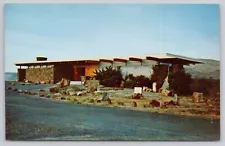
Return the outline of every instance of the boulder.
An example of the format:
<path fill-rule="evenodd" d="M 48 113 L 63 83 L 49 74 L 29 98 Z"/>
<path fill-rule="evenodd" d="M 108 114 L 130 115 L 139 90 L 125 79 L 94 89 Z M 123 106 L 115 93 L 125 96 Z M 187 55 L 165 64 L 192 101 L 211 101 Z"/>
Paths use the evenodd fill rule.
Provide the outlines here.
<path fill-rule="evenodd" d="M 204 102 L 204 100 L 203 93 L 195 92 L 194 92 L 192 96 L 192 101 L 195 102 Z"/>
<path fill-rule="evenodd" d="M 161 89 L 163 90 L 160 90 L 161 95 L 164 96 L 173 96 L 173 93 L 170 91 L 166 89 Z"/>
<path fill-rule="evenodd" d="M 40 84 L 46 84 L 46 82 L 44 81 L 40 81 Z"/>
<path fill-rule="evenodd" d="M 44 93 L 39 93 L 40 98 L 41 97 L 44 97 Z"/>
<path fill-rule="evenodd" d="M 70 85 L 70 80 L 63 78 L 62 79 L 59 84 L 60 88 L 66 87 Z"/>
<path fill-rule="evenodd" d="M 132 95 L 132 99 L 139 99 L 143 96 L 139 93 L 135 93 Z"/>
<path fill-rule="evenodd" d="M 51 86 L 53 87 L 49 87 L 49 91 L 52 92 L 58 93 L 57 92 L 59 91 L 59 87 L 57 86 Z"/>
<path fill-rule="evenodd" d="M 28 90 L 24 90 L 23 93 L 28 94 Z"/>
<path fill-rule="evenodd" d="M 68 98 L 65 97 L 61 97 L 61 100 L 66 100 Z"/>
<path fill-rule="evenodd" d="M 134 101 L 132 101 L 132 107 L 137 107 L 137 103 Z"/>
<path fill-rule="evenodd" d="M 160 102 L 156 100 L 152 100 L 152 102 L 151 100 L 149 104 L 153 107 L 159 107 L 160 106 Z"/>
<path fill-rule="evenodd" d="M 172 100 L 168 102 L 164 102 L 165 105 L 168 106 L 176 106 L 178 104 Z"/>
<path fill-rule="evenodd" d="M 18 91 L 18 93 L 22 93 L 23 92 L 20 88 Z"/>
<path fill-rule="evenodd" d="M 61 99 L 62 95 L 61 93 L 55 93 L 53 96 L 53 98 L 59 98 L 60 97 Z"/>
<path fill-rule="evenodd" d="M 80 91 L 79 91 L 75 94 L 78 96 L 82 96 L 84 93 Z"/>

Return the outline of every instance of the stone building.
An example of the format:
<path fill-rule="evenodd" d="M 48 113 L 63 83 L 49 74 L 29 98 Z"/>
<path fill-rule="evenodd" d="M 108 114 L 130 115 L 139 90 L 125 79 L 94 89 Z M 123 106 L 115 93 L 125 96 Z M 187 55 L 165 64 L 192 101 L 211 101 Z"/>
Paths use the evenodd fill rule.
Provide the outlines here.
<path fill-rule="evenodd" d="M 81 76 L 89 77 L 93 76 L 96 69 L 101 68 L 112 65 L 113 66 L 121 66 L 122 73 L 131 73 L 135 74 L 135 72 L 141 74 L 148 71 L 148 75 L 152 70 L 152 66 L 157 65 L 168 65 L 168 70 L 175 72 L 179 70 L 182 70 L 184 65 L 202 63 L 194 59 L 182 56 L 166 53 L 164 54 L 149 55 L 138 57 L 123 57 L 105 58 L 95 59 L 85 60 L 87 59 L 79 60 L 66 60 L 48 61 L 46 57 L 38 56 L 34 62 L 18 62 L 14 64 L 19 67 L 17 73 L 18 81 L 28 80 L 32 82 L 42 82 L 40 81 L 49 82 L 55 82 L 53 83 L 59 82 L 62 78 L 66 78 L 72 81 L 81 81 Z"/>

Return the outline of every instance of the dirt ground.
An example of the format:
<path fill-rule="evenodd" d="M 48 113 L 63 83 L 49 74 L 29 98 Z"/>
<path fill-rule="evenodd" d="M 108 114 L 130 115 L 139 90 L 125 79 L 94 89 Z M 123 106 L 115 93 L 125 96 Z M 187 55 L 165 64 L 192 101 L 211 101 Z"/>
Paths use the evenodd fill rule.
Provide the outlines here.
<path fill-rule="evenodd" d="M 58 91 L 60 93 L 50 93 L 48 88 L 55 85 L 46 84 L 40 85 L 29 84 L 19 83 L 6 82 L 6 90 L 12 90 L 12 92 L 18 92 L 22 92 L 19 94 L 31 94 L 31 96 L 39 96 L 42 98 L 51 98 L 54 100 L 60 100 L 66 102 L 73 102 L 76 104 L 81 104 L 99 106 L 109 107 L 113 108 L 114 107 L 118 107 L 130 110 L 134 110 L 146 112 L 150 112 L 168 114 L 176 115 L 181 116 L 193 116 L 205 118 L 216 119 L 220 119 L 220 103 L 209 100 L 207 102 L 197 103 L 193 102 L 191 96 L 187 97 L 179 97 L 180 101 L 180 105 L 173 105 L 154 107 L 149 104 L 152 100 L 157 100 L 162 105 L 166 102 L 172 101 L 175 99 L 172 97 L 162 96 L 160 93 L 146 92 L 143 93 L 143 97 L 140 99 L 132 99 L 133 89 L 128 89 L 126 88 L 122 90 L 115 89 L 109 88 L 102 88 L 97 92 L 88 93 L 86 88 L 82 86 L 76 85 L 72 85 L 68 87 L 63 88 Z M 69 95 L 65 92 L 69 89 L 76 89 L 76 94 L 78 91 L 81 95 Z M 103 92 L 107 92 L 109 96 L 111 103 L 107 101 L 102 101 Z M 134 101 L 137 104 L 134 107 Z M 19 90 L 20 91 L 15 91 L 15 89 Z"/>

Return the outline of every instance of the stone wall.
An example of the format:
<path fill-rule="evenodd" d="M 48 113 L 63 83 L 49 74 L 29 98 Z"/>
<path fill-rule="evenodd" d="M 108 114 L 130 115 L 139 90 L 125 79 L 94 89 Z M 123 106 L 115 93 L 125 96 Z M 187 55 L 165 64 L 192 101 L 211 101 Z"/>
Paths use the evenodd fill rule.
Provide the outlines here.
<path fill-rule="evenodd" d="M 51 80 L 49 81 L 54 80 L 54 67 L 50 67 L 46 68 L 42 67 L 44 68 L 27 68 L 26 71 L 26 79 L 32 82 L 36 82 L 45 81 L 45 82 Z"/>

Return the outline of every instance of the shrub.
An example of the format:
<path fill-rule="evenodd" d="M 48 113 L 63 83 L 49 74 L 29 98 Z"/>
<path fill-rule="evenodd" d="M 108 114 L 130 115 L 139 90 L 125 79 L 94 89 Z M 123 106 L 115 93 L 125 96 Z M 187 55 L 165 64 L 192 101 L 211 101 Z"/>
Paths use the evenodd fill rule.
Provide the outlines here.
<path fill-rule="evenodd" d="M 169 89 L 173 92 L 177 93 L 179 95 L 184 95 L 191 94 L 190 85 L 192 82 L 191 75 L 187 73 L 186 73 L 183 71 L 178 71 L 176 72 L 170 72 L 168 77 Z"/>
<path fill-rule="evenodd" d="M 220 80 L 211 79 L 197 78 L 195 79 L 193 79 L 191 86 L 191 91 L 194 92 L 202 92 L 204 96 L 209 96 L 213 97 L 217 95 L 216 94 L 220 92 Z"/>
<path fill-rule="evenodd" d="M 95 76 L 94 77 L 98 80 L 99 80 L 101 85 L 103 85 L 107 87 L 119 87 L 121 83 L 121 82 L 123 79 L 120 67 L 114 68 L 111 66 L 101 69 L 95 70 L 95 73 L 94 71 Z"/>
<path fill-rule="evenodd" d="M 152 85 L 152 83 L 150 79 L 149 78 L 142 75 L 137 76 L 133 76 L 133 74 L 129 74 L 125 76 L 125 87 L 129 88 L 140 87 L 146 86 L 147 87 L 151 87 Z"/>

